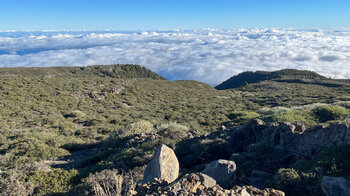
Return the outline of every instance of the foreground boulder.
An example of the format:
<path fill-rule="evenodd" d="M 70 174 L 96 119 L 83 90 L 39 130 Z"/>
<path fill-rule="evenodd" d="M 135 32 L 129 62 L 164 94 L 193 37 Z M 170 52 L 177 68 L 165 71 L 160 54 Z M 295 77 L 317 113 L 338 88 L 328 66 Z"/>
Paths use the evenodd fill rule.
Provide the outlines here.
<path fill-rule="evenodd" d="M 344 178 L 340 177 L 332 177 L 324 176 L 322 180 L 321 187 L 322 191 L 324 192 L 326 196 L 350 196 L 350 182 L 346 181 Z"/>
<path fill-rule="evenodd" d="M 206 165 L 206 167 L 202 172 L 202 173 L 207 175 L 214 179 L 221 187 L 226 188 L 230 188 L 235 184 L 236 176 L 236 165 L 234 161 L 230 161 L 221 159 L 220 160 L 214 161 Z"/>
<path fill-rule="evenodd" d="M 156 178 L 163 180 L 169 183 L 170 183 L 177 179 L 179 174 L 179 163 L 177 158 L 173 150 L 165 145 L 161 145 L 155 152 L 152 159 L 147 166 L 145 170 L 144 175 L 143 182 L 151 182 Z"/>

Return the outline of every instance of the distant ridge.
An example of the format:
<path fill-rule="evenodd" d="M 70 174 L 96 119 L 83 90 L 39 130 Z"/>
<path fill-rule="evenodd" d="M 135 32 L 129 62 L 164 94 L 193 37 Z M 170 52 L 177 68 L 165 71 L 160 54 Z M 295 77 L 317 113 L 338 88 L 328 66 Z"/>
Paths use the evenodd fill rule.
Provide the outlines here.
<path fill-rule="evenodd" d="M 267 71 L 254 71 L 256 72 L 249 71 L 243 72 L 237 75 L 232 77 L 225 81 L 215 87 L 216 89 L 221 90 L 233 88 L 238 88 L 243 86 L 247 84 L 256 83 L 267 80 L 275 80 L 282 79 L 287 81 L 287 80 L 291 81 L 292 80 L 323 80 L 327 79 L 327 78 L 315 72 L 306 70 L 288 69 L 281 69 L 283 70 L 269 72 Z"/>
<path fill-rule="evenodd" d="M 154 79 L 165 80 L 162 76 L 144 67 L 139 65 L 129 64 L 118 64 L 114 65 L 97 65 L 81 67 L 34 67 L 30 68 L 22 67 L 4 68 L 0 68 L 0 77 L 4 78 L 9 77 L 47 77 L 76 76 L 95 76 L 117 78 L 150 78 Z"/>

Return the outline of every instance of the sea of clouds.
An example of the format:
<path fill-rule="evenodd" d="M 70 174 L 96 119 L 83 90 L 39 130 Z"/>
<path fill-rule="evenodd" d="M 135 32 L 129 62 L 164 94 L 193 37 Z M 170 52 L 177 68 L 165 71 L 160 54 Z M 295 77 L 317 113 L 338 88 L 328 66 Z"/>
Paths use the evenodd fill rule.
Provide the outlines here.
<path fill-rule="evenodd" d="M 201 81 L 212 85 L 216 85 L 234 75 L 244 71 L 265 70 L 278 70 L 284 68 L 292 68 L 312 70 L 328 77 L 337 78 L 350 78 L 350 30 L 346 29 L 269 29 L 235 29 L 229 30 L 204 29 L 191 31 L 179 30 L 168 30 L 129 32 L 106 31 L 94 32 L 83 31 L 79 32 L 45 31 L 38 32 L 32 31 L 0 31 L 0 67 L 10 67 L 19 66 L 30 67 L 59 66 L 82 66 L 100 64 L 139 64 L 159 73 L 170 80 L 189 79 Z"/>

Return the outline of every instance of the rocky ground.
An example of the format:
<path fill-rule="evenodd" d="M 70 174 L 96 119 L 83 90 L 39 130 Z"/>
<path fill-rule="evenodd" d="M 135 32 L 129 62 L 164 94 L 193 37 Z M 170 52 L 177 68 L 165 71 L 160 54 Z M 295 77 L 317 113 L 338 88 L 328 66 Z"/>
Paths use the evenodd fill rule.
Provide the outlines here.
<path fill-rule="evenodd" d="M 179 162 L 173 150 L 165 145 L 161 145 L 155 152 L 153 157 L 146 169 L 143 180 L 130 188 L 125 194 L 130 195 L 235 195 L 246 196 L 253 195 L 264 196 L 262 195 L 282 196 L 286 194 L 282 191 L 264 187 L 263 179 L 258 179 L 261 177 L 259 171 L 253 171 L 248 185 L 242 185 L 242 181 L 237 178 L 237 167 L 234 161 L 220 159 L 212 162 L 206 165 L 205 169 L 200 172 L 187 174 L 179 179 Z M 239 149 L 246 149 L 250 144 L 257 143 L 263 143 L 268 144 L 283 153 L 280 156 L 280 163 L 286 164 L 302 157 L 309 157 L 316 153 L 325 147 L 339 145 L 350 144 L 350 129 L 349 125 L 338 123 L 331 124 L 328 126 L 318 126 L 306 129 L 304 125 L 299 123 L 272 123 L 268 124 L 258 119 L 253 119 L 243 126 L 228 128 L 224 128 L 228 135 L 229 145 L 232 150 Z M 350 184 L 343 178 L 339 178 L 324 176 L 321 184 L 321 188 L 325 195 L 350 195 Z M 191 139 L 197 139 L 192 137 Z"/>

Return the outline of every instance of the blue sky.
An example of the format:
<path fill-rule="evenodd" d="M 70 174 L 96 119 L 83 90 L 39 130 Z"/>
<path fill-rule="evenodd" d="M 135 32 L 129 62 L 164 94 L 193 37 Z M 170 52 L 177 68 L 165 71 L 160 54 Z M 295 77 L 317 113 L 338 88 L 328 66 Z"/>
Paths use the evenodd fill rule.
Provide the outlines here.
<path fill-rule="evenodd" d="M 277 27 L 281 28 L 290 27 L 319 27 L 323 28 L 344 27 L 350 27 L 350 0 L 121 0 L 25 0 L 0 0 L 0 30 L 42 30 L 46 29 L 63 30 L 101 30 L 105 29 L 122 30 L 138 30 L 143 29 L 148 30 L 181 28 L 182 29 L 215 28 L 227 29 L 232 28 Z"/>

